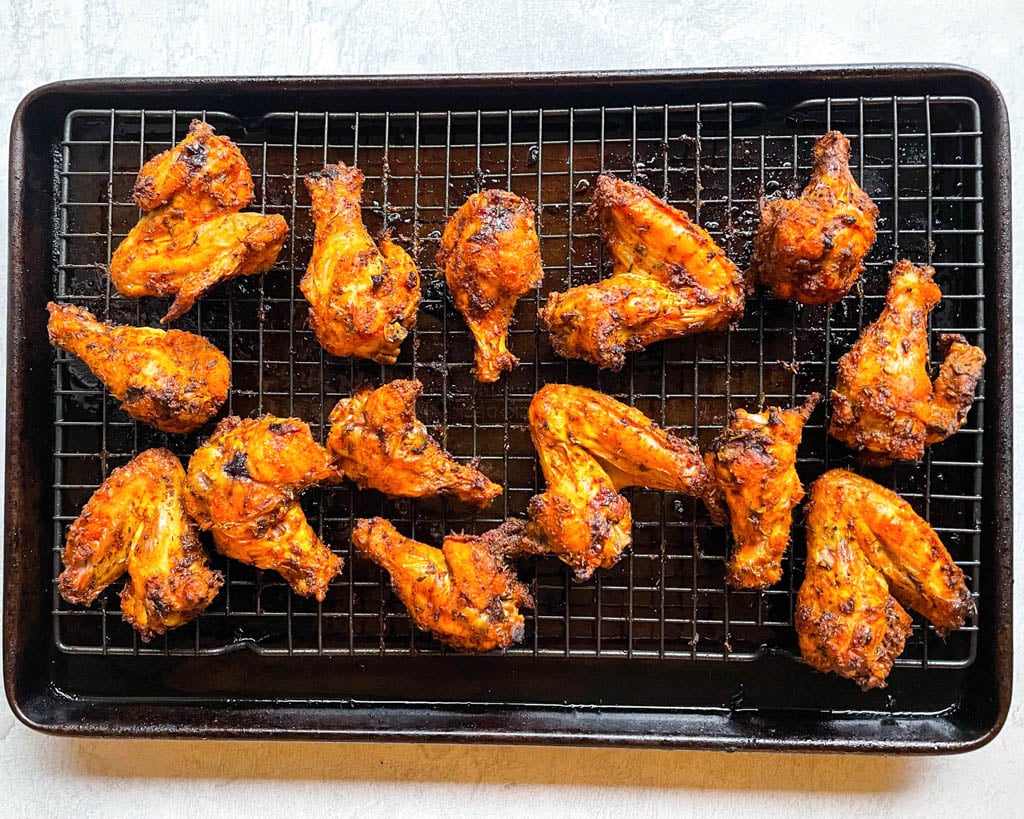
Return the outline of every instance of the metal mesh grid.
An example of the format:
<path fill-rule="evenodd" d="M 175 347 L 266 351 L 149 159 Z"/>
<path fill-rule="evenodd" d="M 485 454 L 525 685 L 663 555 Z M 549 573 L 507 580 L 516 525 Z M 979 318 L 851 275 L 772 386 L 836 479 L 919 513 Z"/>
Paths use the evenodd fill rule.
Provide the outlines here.
<path fill-rule="evenodd" d="M 444 647 L 414 629 L 379 568 L 354 554 L 347 537 L 353 518 L 382 514 L 407 534 L 435 544 L 450 530 L 482 532 L 509 516 L 524 515 L 528 499 L 544 485 L 526 427 L 526 409 L 535 390 L 548 381 L 590 385 L 638 407 L 665 426 L 706 446 L 734 407 L 797 403 L 814 390 L 828 394 L 837 360 L 879 311 L 894 258 L 933 263 L 945 297 L 931 317 L 935 330 L 959 332 L 984 347 L 981 223 L 981 126 L 977 103 L 957 96 L 814 99 L 782 111 L 756 102 L 558 110 L 273 113 L 252 122 L 214 111 L 80 110 L 68 114 L 60 164 L 57 300 L 73 301 L 112 321 L 154 325 L 167 306 L 162 300 L 127 301 L 111 290 L 106 270 L 112 251 L 139 217 L 130 192 L 141 163 L 182 138 L 192 117 L 203 118 L 242 147 L 257 183 L 253 209 L 284 214 L 293 232 L 273 271 L 219 286 L 175 326 L 205 335 L 229 355 L 234 373 L 227 413 L 298 415 L 323 439 L 329 409 L 361 382 L 416 377 L 426 386 L 418 414 L 459 459 L 478 458 L 482 470 L 506 490 L 491 508 L 478 513 L 448 501 L 393 501 L 346 485 L 309 491 L 302 503 L 324 540 L 347 560 L 323 604 L 293 596 L 278 576 L 213 556 L 228 581 L 214 604 L 193 623 L 145 645 L 121 619 L 114 587 L 91 609 L 69 607 L 53 589 L 54 639 L 68 653 L 203 655 L 245 648 L 268 654 L 399 654 L 444 652 Z M 812 141 L 829 127 L 843 130 L 853 142 L 853 173 L 879 206 L 878 238 L 857 291 L 837 306 L 808 308 L 759 295 L 751 298 L 739 329 L 652 345 L 617 375 L 555 357 L 536 317 L 546 293 L 606 276 L 601 242 L 585 215 L 591 183 L 603 171 L 641 182 L 703 224 L 742 268 L 747 264 L 760 193 L 796 195 L 808 177 Z M 802 579 L 803 531 L 799 513 L 782 583 L 764 593 L 729 591 L 723 580 L 729 539 L 691 498 L 661 492 L 631 489 L 635 545 L 617 566 L 579 585 L 554 558 L 523 560 L 519 574 L 534 586 L 537 606 L 517 654 L 751 661 L 766 652 L 796 653 L 792 619 L 794 592 Z M 307 328 L 306 305 L 296 287 L 311 253 L 313 230 L 302 176 L 340 158 L 365 172 L 364 217 L 372 233 L 387 227 L 416 258 L 425 285 L 418 325 L 393 367 L 330 357 Z M 493 185 L 535 200 L 546 279 L 536 295 L 520 300 L 509 344 L 523 363 L 494 386 L 474 383 L 472 341 L 434 270 L 434 256 L 445 220 L 472 192 Z M 130 420 L 80 362 L 58 351 L 55 356 L 54 578 L 66 527 L 109 471 L 149 446 L 165 446 L 186 459 L 203 434 L 171 437 Z M 923 462 L 869 473 L 907 498 L 934 526 L 976 589 L 978 585 L 982 435 L 979 397 L 962 432 L 930 450 Z M 973 662 L 976 623 L 942 641 L 918 618 L 900 666 L 964 666 Z M 826 436 L 828 408 L 817 410 L 806 429 L 798 467 L 805 484 L 832 466 L 854 466 L 847 450 Z"/>

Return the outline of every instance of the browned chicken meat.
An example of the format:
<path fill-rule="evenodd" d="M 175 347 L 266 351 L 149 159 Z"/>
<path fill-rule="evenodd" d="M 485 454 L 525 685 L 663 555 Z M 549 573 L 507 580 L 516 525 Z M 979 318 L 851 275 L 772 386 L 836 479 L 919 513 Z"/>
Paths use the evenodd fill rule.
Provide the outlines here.
<path fill-rule="evenodd" d="M 652 343 L 699 332 L 725 329 L 744 313 L 743 277 L 705 230 L 691 222 L 686 214 L 662 201 L 645 188 L 608 176 L 597 178 L 590 214 L 598 223 L 613 262 L 612 276 L 596 284 L 575 287 L 563 293 L 551 293 L 540 315 L 556 352 L 565 358 L 581 358 L 603 368 L 621 370 L 627 353 L 637 351 Z"/>
<path fill-rule="evenodd" d="M 869 562 L 860 548 L 852 521 L 832 487 L 820 481 L 812 485 L 806 518 L 807 555 L 804 580 L 797 595 L 794 623 L 802 656 L 810 666 L 821 672 L 832 672 L 858 683 L 863 690 L 885 686 L 887 678 L 911 631 L 911 618 L 890 592 L 886 579 Z"/>
<path fill-rule="evenodd" d="M 146 450 L 126 465 L 114 471 L 93 495 L 68 531 L 63 558 L 64 568 L 58 583 L 61 595 L 70 603 L 87 605 L 127 571 L 130 578 L 121 592 L 121 613 L 145 641 L 190 621 L 209 606 L 223 583 L 222 574 L 209 568 L 207 556 L 199 542 L 195 525 L 185 512 L 185 472 L 177 458 L 166 449 Z"/>
<path fill-rule="evenodd" d="M 417 628 L 430 632 L 439 640 L 461 651 L 478 653 L 497 648 L 504 649 L 523 640 L 524 619 L 518 608 L 534 606 L 530 594 L 507 564 L 509 558 L 519 554 L 538 552 L 538 546 L 527 534 L 527 523 L 511 520 L 479 537 L 452 534 L 447 536 L 439 549 L 402 536 L 389 521 L 379 518 L 356 520 L 351 539 L 360 552 L 389 572 L 392 587 L 404 604 Z"/>
<path fill-rule="evenodd" d="M 976 610 L 974 600 L 966 585 L 964 575 L 930 525 L 904 500 L 892 491 L 866 478 L 844 470 L 832 470 L 820 479 L 823 484 L 822 491 L 832 491 L 841 498 L 844 506 L 842 513 L 853 521 L 855 537 L 866 557 L 888 580 L 893 595 L 905 606 L 921 613 L 933 624 L 940 636 L 961 627 Z"/>
<path fill-rule="evenodd" d="M 216 135 L 210 125 L 194 119 L 184 140 L 173 148 L 149 160 L 141 169 L 133 191 L 134 200 L 145 213 L 114 253 L 110 266 L 111 282 L 121 295 L 134 298 L 145 296 L 175 296 L 174 301 L 164 318 L 165 322 L 181 317 L 211 286 L 231 278 L 265 272 L 272 267 L 288 234 L 287 224 L 282 216 L 239 212 L 253 200 L 253 183 L 250 170 L 238 147 L 226 137 Z"/>
<path fill-rule="evenodd" d="M 86 310 L 71 305 L 51 303 L 46 306 L 49 312 L 48 332 L 50 343 L 79 357 L 102 382 L 130 416 L 165 432 L 184 433 L 195 430 L 213 417 L 227 398 L 231 374 L 229 361 L 215 346 L 202 337 L 183 331 L 111 325 L 99 322 Z"/>
<path fill-rule="evenodd" d="M 339 357 L 355 356 L 386 364 L 395 364 L 401 344 L 415 324 L 420 299 L 419 274 L 411 257 L 386 235 L 377 247 L 363 223 L 360 205 L 364 175 L 356 168 L 350 168 L 339 162 L 304 178 L 311 197 L 315 239 L 312 257 L 299 287 L 310 305 L 310 325 L 324 349 Z"/>
<path fill-rule="evenodd" d="M 875 240 L 878 209 L 868 195 L 858 186 L 849 170 L 850 143 L 839 131 L 831 131 L 818 139 L 813 150 L 813 166 L 810 180 L 799 199 L 763 201 L 761 205 L 761 221 L 755 240 L 749 275 L 752 284 L 760 282 L 770 288 L 776 297 L 808 304 L 834 303 L 846 296 L 864 269 L 863 261 Z"/>
<path fill-rule="evenodd" d="M 751 414 L 739 408 L 705 457 L 708 466 L 722 491 L 730 512 L 734 546 L 727 573 L 728 582 L 736 588 L 767 588 L 781 580 L 782 558 L 789 543 L 793 510 L 803 498 L 804 492 L 796 471 L 796 456 L 804 425 L 820 399 L 820 394 L 814 393 L 801 407 L 785 410 L 771 406 L 764 412 Z"/>
<path fill-rule="evenodd" d="M 395 380 L 377 389 L 367 387 L 356 391 L 351 398 L 339 400 L 329 418 L 331 426 L 326 445 L 330 454 L 344 475 L 355 481 L 360 487 L 376 489 L 391 497 L 423 498 L 444 495 L 454 496 L 463 502 L 481 506 L 489 504 L 503 490 L 474 467 L 459 463 L 435 441 L 415 414 L 415 402 L 422 392 L 422 385 L 416 380 Z"/>
<path fill-rule="evenodd" d="M 597 568 L 611 568 L 632 541 L 632 522 L 630 504 L 618 491 L 631 485 L 687 493 L 703 499 L 715 517 L 721 517 L 714 481 L 695 445 L 662 429 L 640 411 L 593 390 L 567 385 L 546 385 L 534 396 L 529 409 L 530 432 L 546 480 L 546 491 L 530 500 L 529 515 L 544 534 L 551 551 L 572 568 L 578 580 L 588 579 Z"/>
<path fill-rule="evenodd" d="M 539 240 L 535 226 L 535 211 L 532 203 L 508 191 L 485 190 L 471 196 L 449 220 L 442 236 L 437 258 L 438 270 L 444 274 L 456 307 L 467 322 L 476 342 L 476 378 L 482 382 L 496 382 L 502 373 L 516 366 L 519 360 L 507 350 L 506 338 L 517 300 L 539 285 L 543 277 Z"/>
<path fill-rule="evenodd" d="M 918 267 L 903 259 L 892 270 L 885 308 L 879 318 L 865 329 L 856 343 L 839 361 L 836 387 L 832 393 L 833 407 L 830 434 L 861 453 L 863 462 L 881 466 L 896 460 L 919 460 L 927 446 L 944 440 L 960 429 L 973 402 L 976 386 L 984 371 L 985 355 L 960 335 L 942 334 L 938 343 L 948 351 L 933 385 L 929 375 L 928 314 L 941 300 L 941 292 L 933 280 L 934 270 L 928 266 Z"/>
<path fill-rule="evenodd" d="M 802 652 L 814 667 L 857 680 L 863 688 L 882 686 L 896 656 L 900 653 L 909 630 L 909 618 L 899 604 L 918 611 L 932 622 L 940 636 L 961 627 L 977 609 L 960 570 L 932 528 L 899 495 L 867 479 L 844 470 L 831 470 L 814 483 L 807 521 L 808 554 L 806 578 L 797 599 L 796 621 Z"/>
<path fill-rule="evenodd" d="M 342 570 L 342 560 L 326 547 L 309 524 L 298 500 L 300 492 L 320 482 L 337 482 L 340 478 L 325 450 L 313 438 L 307 424 L 295 418 L 279 418 L 266 415 L 256 419 L 226 418 L 218 425 L 212 437 L 195 451 L 188 466 L 188 509 L 203 530 L 212 531 L 215 547 L 223 555 L 260 568 L 278 571 L 296 593 L 323 601 L 330 580 Z"/>

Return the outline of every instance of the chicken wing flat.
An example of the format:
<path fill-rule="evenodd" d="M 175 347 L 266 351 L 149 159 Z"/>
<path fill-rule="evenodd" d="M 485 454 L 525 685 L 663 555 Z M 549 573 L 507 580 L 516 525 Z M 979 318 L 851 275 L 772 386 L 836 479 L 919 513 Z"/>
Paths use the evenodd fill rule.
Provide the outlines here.
<path fill-rule="evenodd" d="M 203 530 L 212 531 L 215 545 L 220 554 L 260 568 L 278 571 L 296 593 L 323 601 L 330 580 L 341 571 L 342 561 L 318 537 L 307 520 L 297 499 L 302 491 L 318 483 L 339 481 L 340 477 L 330 461 L 325 449 L 314 440 L 307 424 L 295 418 L 264 417 L 243 420 L 233 415 L 220 422 L 211 438 L 194 452 L 188 467 L 188 509 Z"/>
<path fill-rule="evenodd" d="M 456 307 L 464 318 L 476 342 L 476 379 L 482 382 L 496 382 L 503 372 L 514 368 L 520 362 L 507 349 L 506 338 L 516 303 L 520 297 L 539 286 L 543 276 L 539 239 L 535 226 L 535 211 L 532 203 L 508 191 L 492 189 L 473 194 L 449 220 L 442 236 L 437 257 L 438 270 L 443 272 Z"/>
<path fill-rule="evenodd" d="M 395 380 L 377 389 L 367 388 L 359 390 L 350 398 L 340 400 L 330 414 L 331 427 L 326 444 L 328 451 L 344 475 L 355 481 L 360 487 L 376 489 L 391 497 L 423 498 L 450 494 L 465 503 L 481 506 L 489 504 L 503 490 L 475 468 L 459 463 L 438 444 L 415 414 L 415 403 L 423 388 L 419 381 Z"/>
<path fill-rule="evenodd" d="M 652 343 L 698 332 L 724 329 L 744 313 L 744 291 L 742 275 L 706 231 L 691 222 L 686 214 L 662 201 L 645 188 L 608 176 L 600 176 L 596 182 L 590 214 L 598 223 L 613 262 L 612 276 L 598 284 L 579 286 L 562 293 L 551 293 L 540 314 L 556 352 L 565 358 L 581 358 L 603 368 L 621 370 L 627 353 L 637 351 Z"/>
<path fill-rule="evenodd" d="M 866 327 L 852 349 L 839 360 L 836 386 L 832 393 L 833 409 L 829 433 L 861 454 L 863 462 L 881 466 L 896 460 L 920 460 L 926 445 L 940 442 L 960 429 L 973 402 L 976 386 L 983 373 L 985 357 L 981 350 L 968 344 L 961 335 L 941 335 L 939 344 L 949 350 L 933 385 L 928 373 L 928 314 L 941 300 L 941 291 L 933 281 L 934 269 L 901 260 L 892 270 L 885 308 L 878 320 Z"/>
<path fill-rule="evenodd" d="M 761 203 L 761 221 L 754 242 L 754 250 L 749 272 L 752 285 L 759 281 L 770 288 L 776 297 L 811 304 L 834 303 L 847 295 L 864 268 L 863 261 L 875 240 L 878 209 L 868 195 L 858 186 L 849 170 L 850 142 L 839 131 L 830 131 L 817 140 L 814 148 L 810 181 L 799 198 L 791 200 L 780 199 Z"/>
<path fill-rule="evenodd" d="M 404 604 L 417 628 L 430 632 L 439 640 L 461 651 L 477 653 L 497 648 L 504 649 L 523 640 L 524 619 L 518 608 L 534 606 L 530 594 L 507 564 L 508 558 L 520 553 L 537 551 L 538 545 L 529 538 L 525 521 L 511 520 L 479 537 L 452 534 L 446 537 L 440 549 L 403 537 L 389 521 L 379 518 L 356 520 L 351 541 L 362 553 L 389 572 L 392 587 Z"/>
<path fill-rule="evenodd" d="M 807 556 L 804 580 L 797 595 L 794 620 L 802 656 L 810 666 L 825 673 L 832 672 L 858 683 L 863 690 L 885 686 L 887 678 L 911 631 L 911 618 L 891 593 L 885 577 L 873 567 L 861 549 L 853 520 L 827 474 L 812 485 L 806 517 Z"/>
<path fill-rule="evenodd" d="M 801 407 L 785 410 L 770 406 L 765 413 L 749 413 L 742 409 L 735 411 L 730 421 L 704 458 L 722 491 L 730 512 L 731 524 L 735 544 L 727 571 L 727 581 L 736 588 L 767 588 L 781 580 L 782 558 L 789 544 L 793 510 L 803 498 L 804 492 L 796 471 L 796 456 L 804 425 L 820 399 L 820 394 L 814 393 Z"/>
<path fill-rule="evenodd" d="M 964 579 L 964 575 L 930 525 L 904 500 L 892 491 L 868 479 L 845 470 L 832 470 L 818 480 L 820 494 L 830 494 L 835 500 L 829 502 L 843 507 L 841 512 L 851 523 L 854 536 L 866 558 L 887 579 L 893 595 L 905 606 L 919 612 L 932 622 L 940 636 L 963 626 L 966 619 L 976 613 L 976 606 Z"/>
<path fill-rule="evenodd" d="M 68 531 L 63 557 L 64 569 L 57 583 L 61 594 L 69 603 L 90 605 L 103 590 L 127 571 L 130 577 L 121 593 L 121 613 L 145 641 L 186 623 L 208 607 L 224 582 L 220 573 L 209 568 L 206 554 L 199 543 L 196 527 L 185 511 L 185 472 L 176 456 L 164 449 L 146 450 L 126 465 L 113 471 L 100 488 L 95 492 Z"/>
<path fill-rule="evenodd" d="M 210 125 L 194 119 L 184 140 L 173 148 L 149 160 L 140 171 L 132 196 L 145 213 L 114 253 L 110 266 L 111 282 L 120 294 L 133 298 L 145 296 L 175 296 L 175 300 L 162 320 L 166 322 L 184 315 L 202 294 L 219 282 L 239 276 L 265 272 L 272 267 L 288 234 L 287 224 L 282 216 L 239 212 L 253 201 L 253 184 L 250 170 L 241 152 L 228 138 L 216 135 Z"/>
<path fill-rule="evenodd" d="M 231 375 L 229 361 L 214 345 L 202 337 L 182 331 L 110 325 L 98 322 L 92 314 L 82 308 L 50 302 L 47 306 L 49 313 L 48 331 L 50 343 L 79 357 L 107 388 L 131 417 L 169 433 L 185 433 L 195 430 L 213 417 L 227 398 Z"/>
<path fill-rule="evenodd" d="M 899 495 L 865 478 L 838 468 L 826 473 L 813 484 L 807 519 L 807 574 L 797 598 L 796 623 L 803 655 L 813 667 L 856 680 L 864 689 L 883 686 L 894 659 L 900 654 L 910 629 L 910 619 L 901 606 L 915 609 L 933 623 L 939 636 L 961 627 L 977 610 L 962 573 L 930 526 Z"/>
<path fill-rule="evenodd" d="M 311 197 L 315 236 L 313 254 L 299 287 L 310 305 L 310 325 L 324 349 L 339 357 L 354 356 L 394 365 L 402 342 L 414 325 L 420 300 L 419 275 L 412 258 L 388 237 L 383 238 L 379 249 L 365 228 L 360 207 L 364 174 L 339 162 L 304 178 Z"/>
<path fill-rule="evenodd" d="M 703 499 L 714 516 L 720 516 L 715 483 L 695 445 L 662 429 L 640 411 L 593 390 L 567 385 L 546 385 L 534 396 L 529 409 L 530 432 L 546 481 L 546 491 L 530 500 L 529 514 L 544 535 L 551 550 L 572 568 L 578 580 L 587 579 L 597 568 L 611 568 L 631 542 L 631 506 L 618 491 L 631 485 L 686 493 Z"/>

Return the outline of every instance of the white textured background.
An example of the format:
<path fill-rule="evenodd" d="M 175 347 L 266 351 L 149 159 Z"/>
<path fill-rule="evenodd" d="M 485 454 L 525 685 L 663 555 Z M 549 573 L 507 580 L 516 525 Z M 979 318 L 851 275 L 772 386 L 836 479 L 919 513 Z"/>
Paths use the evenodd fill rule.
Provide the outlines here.
<path fill-rule="evenodd" d="M 990 2 L 774 2 L 761 13 L 739 0 L 704 0 L 700 3 L 518 0 L 502 3 L 338 1 L 321 10 L 297 0 L 258 4 L 220 0 L 163 4 L 89 0 L 0 0 L 0 119 L 5 157 L 10 118 L 19 98 L 41 83 L 74 77 L 221 74 L 360 74 L 652 68 L 944 60 L 969 65 L 990 75 L 1006 95 L 1013 126 L 1017 260 L 1022 259 L 1024 70 L 1020 61 L 1024 14 L 1018 0 Z M 15 721 L 5 704 L 0 705 L 0 816 L 218 816 L 238 813 L 328 815 L 491 815 L 616 817 L 786 813 L 863 815 L 1024 816 L 1024 710 L 1018 697 L 1006 728 L 990 746 L 966 756 L 935 759 L 429 746 L 59 740 L 35 734 Z M 1021 281 L 1014 286 L 1018 317 L 1024 307 Z M 1017 623 L 1024 622 L 1021 594 L 1017 594 Z M 0 187 L 6 189 L 6 161 L 0 163 Z M 1019 350 L 1023 325 L 1013 332 Z"/>

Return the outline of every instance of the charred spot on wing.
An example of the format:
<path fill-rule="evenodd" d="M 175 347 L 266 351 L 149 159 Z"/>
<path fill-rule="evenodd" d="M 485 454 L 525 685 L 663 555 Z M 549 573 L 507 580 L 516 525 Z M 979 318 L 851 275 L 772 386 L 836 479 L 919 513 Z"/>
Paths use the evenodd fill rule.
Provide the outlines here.
<path fill-rule="evenodd" d="M 236 451 L 231 458 L 224 466 L 222 471 L 229 477 L 233 479 L 247 479 L 251 477 L 247 466 L 247 453 L 243 451 Z"/>
<path fill-rule="evenodd" d="M 194 141 L 184 143 L 184 163 L 190 174 L 196 174 L 202 170 L 207 160 L 207 147 L 204 141 Z"/>

